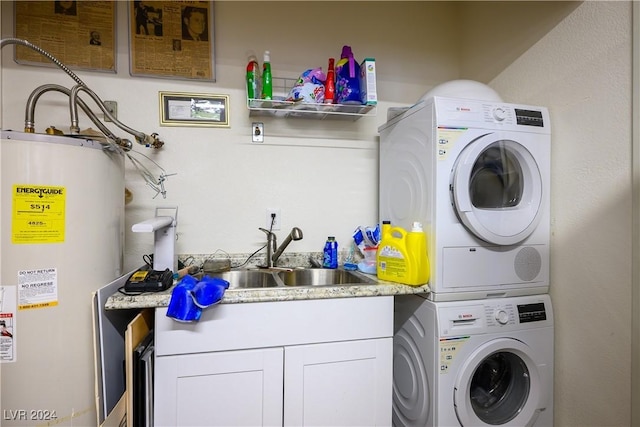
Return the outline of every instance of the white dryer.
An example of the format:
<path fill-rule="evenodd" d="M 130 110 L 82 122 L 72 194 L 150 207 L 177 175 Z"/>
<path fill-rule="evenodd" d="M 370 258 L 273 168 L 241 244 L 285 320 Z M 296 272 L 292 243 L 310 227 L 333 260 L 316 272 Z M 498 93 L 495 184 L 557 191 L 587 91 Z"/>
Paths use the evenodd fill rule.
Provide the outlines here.
<path fill-rule="evenodd" d="M 529 296 L 447 302 L 434 302 L 418 296 L 396 296 L 393 386 L 393 423 L 394 427 L 409 426 L 433 427 L 476 426 L 553 426 L 553 359 L 554 335 L 552 306 L 548 295 Z"/>
<path fill-rule="evenodd" d="M 380 221 L 390 220 L 392 224 L 408 229 L 413 221 L 422 221 L 428 236 L 428 254 L 431 266 L 430 279 L 431 299 L 438 301 L 538 294 L 548 292 L 549 279 L 550 201 L 550 122 L 547 108 L 512 104 L 434 96 L 417 104 L 379 128 L 380 136 L 379 210 Z"/>

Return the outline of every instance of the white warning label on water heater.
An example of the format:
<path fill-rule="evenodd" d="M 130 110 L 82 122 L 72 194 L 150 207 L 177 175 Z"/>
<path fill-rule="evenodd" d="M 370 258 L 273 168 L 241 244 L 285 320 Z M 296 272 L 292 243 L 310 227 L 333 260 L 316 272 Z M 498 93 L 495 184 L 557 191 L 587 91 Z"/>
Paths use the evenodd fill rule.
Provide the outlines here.
<path fill-rule="evenodd" d="M 16 362 L 16 356 L 17 328 L 16 319 L 16 286 L 0 286 L 0 363 Z"/>
<path fill-rule="evenodd" d="M 23 270 L 18 271 L 18 310 L 26 309 L 50 307 L 58 305 L 57 272 L 57 268 L 43 268 L 45 269 Z"/>
<path fill-rule="evenodd" d="M 57 243 L 65 241 L 65 211 L 66 189 L 62 187 L 58 187 L 35 185 L 19 185 L 13 185 L 12 239 L 12 243 L 19 244 Z"/>

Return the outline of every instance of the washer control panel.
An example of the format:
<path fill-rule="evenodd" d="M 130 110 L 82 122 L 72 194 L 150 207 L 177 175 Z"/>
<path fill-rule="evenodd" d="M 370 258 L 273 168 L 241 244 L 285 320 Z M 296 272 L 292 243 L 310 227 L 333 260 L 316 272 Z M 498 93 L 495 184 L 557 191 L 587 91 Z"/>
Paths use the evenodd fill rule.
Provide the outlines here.
<path fill-rule="evenodd" d="M 513 304 L 511 303 L 500 304 L 499 302 L 494 304 L 489 304 L 485 305 L 485 314 L 487 326 L 491 327 L 494 326 L 509 325 L 509 324 L 513 325 L 517 324 L 516 312 Z"/>
<path fill-rule="evenodd" d="M 521 304 L 517 306 L 518 310 L 519 318 L 520 323 L 524 323 L 542 321 L 547 320 L 546 309 L 544 303 L 540 302 L 539 303 Z"/>
<path fill-rule="evenodd" d="M 551 327 L 553 326 L 553 312 L 550 298 L 548 294 L 521 296 L 468 301 L 466 300 L 456 301 L 428 302 L 429 307 L 437 313 L 436 321 L 438 333 L 441 338 L 450 337 L 470 336 L 487 333 L 504 334 L 515 331 Z"/>
<path fill-rule="evenodd" d="M 486 323 L 488 327 L 521 324 L 547 320 L 547 314 L 545 304 L 541 302 L 522 304 L 517 304 L 509 302 L 502 303 L 496 302 L 492 304 L 485 304 L 485 313 Z"/>

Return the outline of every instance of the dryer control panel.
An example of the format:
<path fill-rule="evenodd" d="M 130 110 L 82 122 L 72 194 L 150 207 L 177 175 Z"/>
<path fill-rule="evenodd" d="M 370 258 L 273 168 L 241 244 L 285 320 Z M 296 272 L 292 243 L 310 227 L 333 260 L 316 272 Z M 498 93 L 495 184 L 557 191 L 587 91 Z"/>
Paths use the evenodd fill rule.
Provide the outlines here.
<path fill-rule="evenodd" d="M 523 131 L 537 133 L 550 133 L 549 116 L 547 108 L 526 105 L 451 98 L 434 97 L 437 126 L 454 127 L 490 128 L 496 130 L 495 126 L 498 125 L 500 130 Z"/>

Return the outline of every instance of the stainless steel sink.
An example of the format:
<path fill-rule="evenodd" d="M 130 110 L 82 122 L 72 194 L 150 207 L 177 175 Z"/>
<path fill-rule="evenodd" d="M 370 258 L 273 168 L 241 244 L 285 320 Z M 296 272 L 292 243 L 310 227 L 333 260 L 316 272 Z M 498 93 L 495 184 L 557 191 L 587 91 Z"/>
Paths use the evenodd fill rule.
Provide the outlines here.
<path fill-rule="evenodd" d="M 234 270 L 218 273 L 209 273 L 209 277 L 216 277 L 221 278 L 229 282 L 229 289 L 265 288 L 269 288 L 273 287 L 282 286 L 271 271 L 265 270 Z"/>
<path fill-rule="evenodd" d="M 375 281 L 364 276 L 350 271 L 339 269 L 306 268 L 277 273 L 285 286 L 321 286 L 342 285 L 367 284 L 376 283 Z"/>
<path fill-rule="evenodd" d="M 266 269 L 248 269 L 234 270 L 217 273 L 206 273 L 211 277 L 216 277 L 221 278 L 229 282 L 229 289 L 243 289 L 297 287 L 327 286 L 342 285 L 373 284 L 378 282 L 359 273 L 338 269 L 308 268 L 302 268 L 289 271 L 282 271 Z"/>

